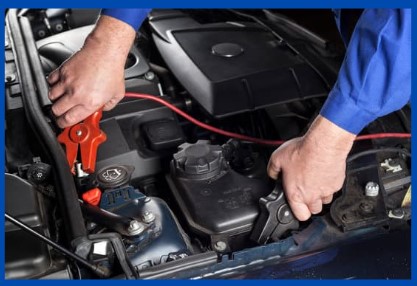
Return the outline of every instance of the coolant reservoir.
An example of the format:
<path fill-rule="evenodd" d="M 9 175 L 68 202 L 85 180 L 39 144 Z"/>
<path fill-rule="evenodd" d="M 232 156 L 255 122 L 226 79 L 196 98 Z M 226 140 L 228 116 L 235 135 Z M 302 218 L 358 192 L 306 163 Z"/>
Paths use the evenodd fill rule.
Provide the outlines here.
<path fill-rule="evenodd" d="M 171 173 L 168 177 L 169 184 L 190 228 L 196 233 L 209 238 L 213 246 L 225 244 L 224 251 L 233 250 L 238 242 L 246 239 L 259 213 L 259 199 L 271 192 L 266 181 L 248 178 L 231 169 L 224 157 L 221 146 L 211 144 L 207 141 L 201 140 L 194 144 L 185 143 L 179 146 L 179 150 L 173 157 L 171 164 Z"/>

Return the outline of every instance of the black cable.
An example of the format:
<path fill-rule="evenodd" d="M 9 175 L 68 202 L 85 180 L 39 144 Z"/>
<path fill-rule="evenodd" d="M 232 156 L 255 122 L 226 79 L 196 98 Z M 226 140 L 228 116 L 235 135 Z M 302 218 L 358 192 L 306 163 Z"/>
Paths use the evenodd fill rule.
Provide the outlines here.
<path fill-rule="evenodd" d="M 30 59 L 34 60 L 34 57 L 29 58 L 27 53 L 26 48 L 30 50 L 34 46 L 33 38 L 30 38 L 31 34 L 30 25 L 26 17 L 21 17 L 20 20 L 24 27 L 19 26 L 19 21 L 16 14 L 16 10 L 12 9 L 8 11 L 7 20 L 11 35 L 13 48 L 15 51 L 18 75 L 21 80 L 22 95 L 22 99 L 26 116 L 31 127 L 34 131 L 45 152 L 52 163 L 54 171 L 56 185 L 57 189 L 56 194 L 59 206 L 66 223 L 65 228 L 68 234 L 69 241 L 81 237 L 85 237 L 87 233 L 83 221 L 81 210 L 78 201 L 78 197 L 74 181 L 69 168 L 64 151 L 58 142 L 55 134 L 51 129 L 43 113 L 37 97 L 37 92 L 45 92 L 44 89 L 40 90 L 36 90 L 32 74 Z"/>
<path fill-rule="evenodd" d="M 311 67 L 324 83 L 329 91 L 331 90 L 332 86 L 327 80 L 321 72 L 302 54 L 295 48 L 290 44 L 272 28 L 257 17 L 241 12 L 231 9 L 229 11 L 239 16 L 251 19 L 253 21 L 259 24 L 273 34 L 280 42 L 280 44 L 284 44 L 285 45 L 293 52 L 301 58 L 307 65 Z"/>
<path fill-rule="evenodd" d="M 12 223 L 24 231 L 28 233 L 49 245 L 57 250 L 67 257 L 72 259 L 81 264 L 93 272 L 98 276 L 103 278 L 107 278 L 110 274 L 108 270 L 92 263 L 56 243 L 45 236 L 39 233 L 24 223 L 12 216 L 5 212 L 5 218 Z"/>
<path fill-rule="evenodd" d="M 373 154 L 381 153 L 385 152 L 392 153 L 400 153 L 410 158 L 411 158 L 411 153 L 405 149 L 390 147 L 392 148 L 388 147 L 387 148 L 371 149 L 357 153 L 352 155 L 347 158 L 346 162 L 349 163 L 361 157 Z"/>

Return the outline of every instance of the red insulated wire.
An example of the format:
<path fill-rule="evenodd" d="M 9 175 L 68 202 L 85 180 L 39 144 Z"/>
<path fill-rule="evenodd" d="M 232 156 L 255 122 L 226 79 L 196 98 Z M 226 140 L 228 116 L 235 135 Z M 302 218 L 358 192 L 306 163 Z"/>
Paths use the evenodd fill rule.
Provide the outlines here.
<path fill-rule="evenodd" d="M 355 141 L 368 140 L 373 139 L 392 138 L 411 138 L 411 134 L 409 133 L 376 133 L 374 134 L 370 134 L 357 136 L 355 140 Z"/>
<path fill-rule="evenodd" d="M 184 118 L 198 126 L 205 129 L 228 137 L 242 140 L 264 145 L 278 146 L 284 143 L 284 140 L 270 140 L 257 138 L 223 130 L 212 126 L 202 122 L 194 118 L 178 108 L 172 104 L 158 97 L 151 95 L 128 92 L 124 95 L 127 97 L 145 99 L 151 100 L 159 103 L 167 107 Z M 411 133 L 375 133 L 377 134 L 361 135 L 356 137 L 355 141 L 365 140 L 387 138 L 411 138 Z"/>

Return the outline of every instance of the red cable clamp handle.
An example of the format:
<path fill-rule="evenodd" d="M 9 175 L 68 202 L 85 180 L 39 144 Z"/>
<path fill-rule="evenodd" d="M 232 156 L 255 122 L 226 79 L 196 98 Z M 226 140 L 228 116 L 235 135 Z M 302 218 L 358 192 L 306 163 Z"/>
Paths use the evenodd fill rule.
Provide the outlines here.
<path fill-rule="evenodd" d="M 60 143 L 65 145 L 67 159 L 72 173 L 75 174 L 75 163 L 77 162 L 78 148 L 80 148 L 80 153 L 83 172 L 90 173 L 94 173 L 98 146 L 105 141 L 107 138 L 104 132 L 99 127 L 99 122 L 102 116 L 102 108 L 88 117 L 82 122 L 70 127 L 65 128 L 62 133 L 58 136 L 58 140 Z"/>

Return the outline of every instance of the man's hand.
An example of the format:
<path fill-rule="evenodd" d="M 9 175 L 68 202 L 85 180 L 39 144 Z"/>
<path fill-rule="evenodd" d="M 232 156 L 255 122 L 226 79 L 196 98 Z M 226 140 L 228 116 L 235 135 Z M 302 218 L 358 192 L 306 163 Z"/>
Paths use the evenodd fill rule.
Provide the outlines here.
<path fill-rule="evenodd" d="M 48 78 L 48 82 L 50 85 L 49 97 L 54 103 L 52 107 L 52 111 L 57 118 L 57 124 L 62 128 L 73 125 L 84 119 L 104 105 L 104 110 L 111 110 L 123 97 L 125 92 L 124 79 L 124 66 L 129 51 L 135 37 L 135 32 L 132 27 L 123 22 L 108 16 L 101 16 L 95 28 L 87 38 L 82 49 L 76 53 L 56 70 L 51 73 Z"/>
<path fill-rule="evenodd" d="M 302 137 L 293 139 L 280 146 L 271 156 L 268 166 L 268 173 L 270 177 L 276 179 L 279 173 L 282 173 L 283 187 L 290 206 L 295 216 L 302 221 L 307 220 L 311 215 L 321 212 L 323 204 L 331 203 L 334 193 L 341 189 L 345 178 L 346 160 L 348 154 L 352 147 L 355 135 L 348 132 L 319 115 L 313 123 L 306 135 Z"/>

